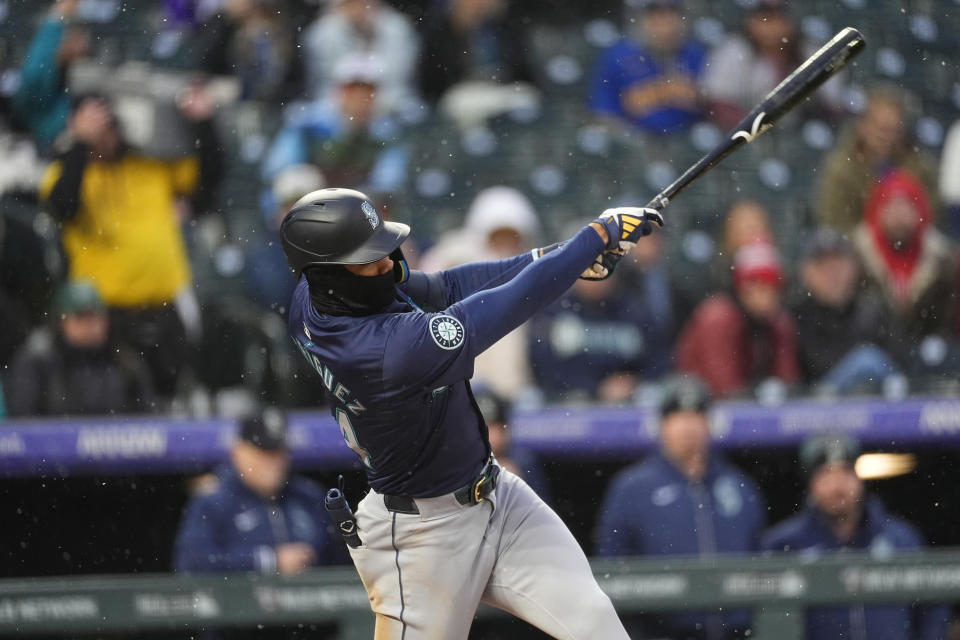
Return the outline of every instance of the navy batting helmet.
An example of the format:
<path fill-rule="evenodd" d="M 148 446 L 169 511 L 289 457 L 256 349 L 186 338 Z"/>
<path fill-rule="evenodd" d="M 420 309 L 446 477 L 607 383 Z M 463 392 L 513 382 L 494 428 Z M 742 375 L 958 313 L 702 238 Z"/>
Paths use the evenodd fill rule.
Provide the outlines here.
<path fill-rule="evenodd" d="M 328 188 L 309 193 L 296 202 L 282 220 L 280 228 L 281 244 L 289 266 L 298 275 L 308 266 L 362 264 L 371 263 L 389 255 L 400 246 L 411 230 L 407 225 L 383 220 L 368 197 L 359 191 L 339 188 Z"/>

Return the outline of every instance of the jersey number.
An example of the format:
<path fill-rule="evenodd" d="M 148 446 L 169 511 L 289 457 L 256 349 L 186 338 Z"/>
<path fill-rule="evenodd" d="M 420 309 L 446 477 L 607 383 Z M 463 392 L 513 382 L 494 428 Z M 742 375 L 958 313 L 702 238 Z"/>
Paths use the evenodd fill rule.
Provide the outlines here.
<path fill-rule="evenodd" d="M 356 435 L 349 416 L 345 410 L 337 408 L 336 412 L 337 420 L 342 435 L 348 447 L 358 455 L 366 466 L 372 468 L 370 456 L 366 449 L 360 446 L 357 440 Z"/>

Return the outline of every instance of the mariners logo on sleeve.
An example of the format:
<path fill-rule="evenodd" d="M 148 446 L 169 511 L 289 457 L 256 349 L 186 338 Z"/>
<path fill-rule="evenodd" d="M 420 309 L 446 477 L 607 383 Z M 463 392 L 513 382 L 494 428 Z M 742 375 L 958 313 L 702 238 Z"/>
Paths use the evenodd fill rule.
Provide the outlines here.
<path fill-rule="evenodd" d="M 439 347 L 446 350 L 452 350 L 461 346 L 464 340 L 465 334 L 464 328 L 460 321 L 453 317 L 448 315 L 441 315 L 431 318 L 429 325 L 429 330 L 432 338 Z"/>
<path fill-rule="evenodd" d="M 372 204 L 364 200 L 361 205 L 361 208 L 367 219 L 371 227 L 375 229 L 380 221 L 378 214 Z"/>

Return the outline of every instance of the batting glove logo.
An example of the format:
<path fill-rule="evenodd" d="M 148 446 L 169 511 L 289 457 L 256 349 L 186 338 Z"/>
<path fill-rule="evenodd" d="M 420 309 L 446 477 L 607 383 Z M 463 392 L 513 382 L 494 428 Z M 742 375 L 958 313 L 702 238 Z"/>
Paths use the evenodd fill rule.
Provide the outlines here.
<path fill-rule="evenodd" d="M 465 334 L 464 328 L 460 321 L 453 317 L 448 315 L 440 315 L 432 318 L 429 323 L 429 331 L 434 342 L 441 348 L 447 350 L 454 350 L 461 346 L 464 340 Z"/>

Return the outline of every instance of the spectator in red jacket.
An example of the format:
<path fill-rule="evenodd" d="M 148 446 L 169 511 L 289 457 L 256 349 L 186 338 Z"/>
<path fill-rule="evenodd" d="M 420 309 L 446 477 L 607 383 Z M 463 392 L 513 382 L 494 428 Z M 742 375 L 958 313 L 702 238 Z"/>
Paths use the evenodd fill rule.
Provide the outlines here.
<path fill-rule="evenodd" d="M 879 292 L 896 314 L 898 328 L 897 333 L 907 349 L 930 334 L 947 334 L 955 327 L 957 260 L 956 250 L 948 238 L 932 226 L 932 210 L 929 193 L 919 178 L 904 169 L 890 173 L 877 182 L 868 193 L 863 220 L 855 229 L 853 240 L 862 261 L 869 284 Z"/>
<path fill-rule="evenodd" d="M 781 305 L 782 271 L 776 249 L 767 242 L 754 242 L 738 250 L 734 257 L 732 293 L 719 293 L 705 300 L 697 307 L 678 340 L 675 357 L 678 370 L 695 374 L 706 381 L 715 396 L 728 396 L 742 393 L 763 380 L 774 377 L 788 384 L 796 382 L 799 372 L 796 353 L 794 320 Z"/>

